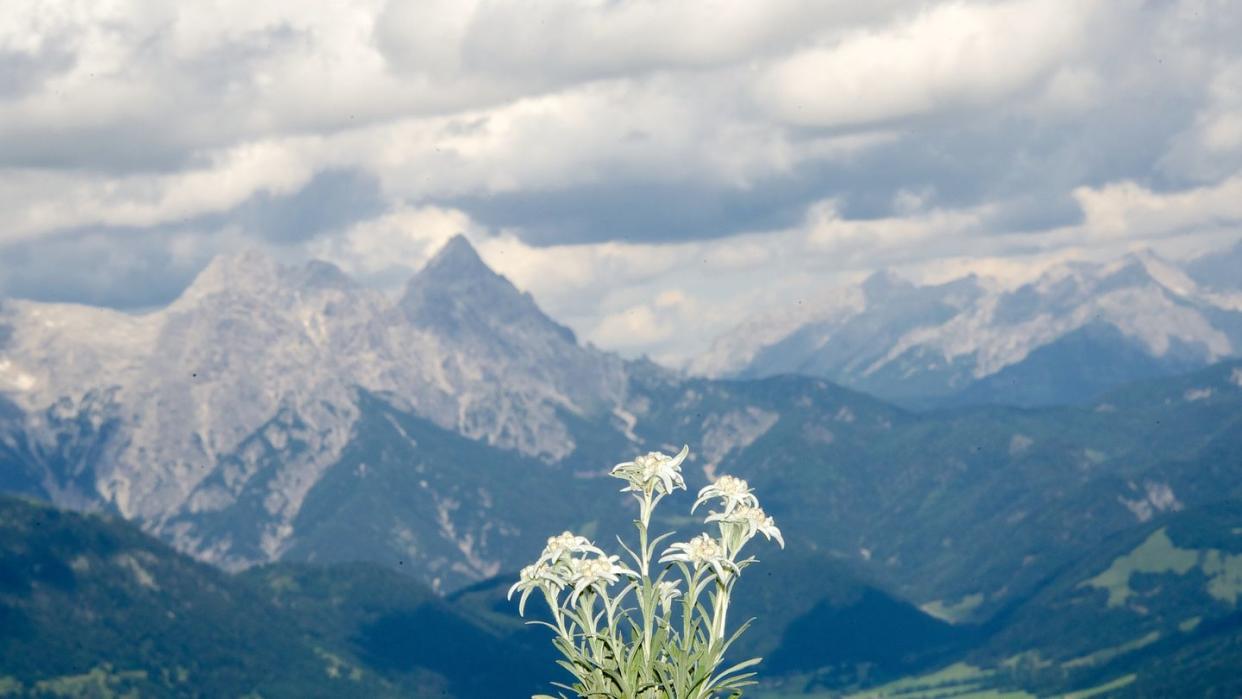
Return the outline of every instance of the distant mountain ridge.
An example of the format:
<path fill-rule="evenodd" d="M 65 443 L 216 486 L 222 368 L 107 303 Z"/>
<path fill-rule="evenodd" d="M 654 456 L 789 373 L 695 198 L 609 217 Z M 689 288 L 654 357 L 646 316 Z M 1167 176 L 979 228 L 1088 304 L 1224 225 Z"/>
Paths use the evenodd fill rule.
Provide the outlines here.
<path fill-rule="evenodd" d="M 716 377 L 756 378 L 790 372 L 821 377 L 906 405 L 1002 404 L 1028 406 L 1080 403 L 1126 381 L 1171 375 L 1242 354 L 1242 245 L 1179 266 L 1150 252 L 1134 253 L 1108 264 L 1068 263 L 1049 268 L 1039 279 L 1011 290 L 992 289 L 972 275 L 943 284 L 919 287 L 886 271 L 875 273 L 857 287 L 843 289 L 799 315 L 783 314 L 767 320 L 753 319 L 717 339 L 710 351 L 690 363 L 691 372 Z"/>

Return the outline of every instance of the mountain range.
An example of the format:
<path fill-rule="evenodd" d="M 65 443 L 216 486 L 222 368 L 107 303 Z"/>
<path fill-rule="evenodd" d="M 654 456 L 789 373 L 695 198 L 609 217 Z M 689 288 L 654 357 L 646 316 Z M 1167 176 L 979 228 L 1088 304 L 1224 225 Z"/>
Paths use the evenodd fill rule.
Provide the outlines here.
<path fill-rule="evenodd" d="M 863 367 L 879 334 L 905 348 L 893 357 L 940 352 L 969 319 L 1017 318 L 1014 345 L 942 357 L 921 375 L 906 362 L 905 402 L 949 403 L 935 410 L 913 410 L 817 376 L 796 373 L 712 380 L 618 357 L 585 345 L 481 261 L 464 237 L 453 238 L 394 300 L 358 285 L 326 262 L 284 267 L 255 252 L 218 259 L 169 307 L 142 315 L 16 300 L 0 303 L 0 489 L 130 521 L 183 554 L 241 575 L 210 578 L 226 588 L 292 565 L 331 590 L 336 572 L 366 562 L 463 606 L 452 612 L 511 641 L 512 609 L 496 595 L 551 534 L 569 528 L 605 543 L 628 528 L 632 513 L 606 473 L 611 464 L 650 449 L 692 448 L 686 474 L 691 491 L 724 472 L 747 477 L 784 531 L 790 549 L 759 552 L 771 571 L 751 588 L 761 623 L 747 643 L 800 692 L 871 684 L 956 658 L 1003 685 L 1020 669 L 1035 687 L 1077 686 L 1100 680 L 1137 651 L 1185 653 L 1186 664 L 1214 655 L 1188 651 L 1168 629 L 1199 615 L 1205 634 L 1237 610 L 1237 598 L 1175 596 L 1162 626 L 1109 620 L 1079 645 L 1055 643 L 1055 623 L 1087 598 L 1107 614 L 1112 586 L 1082 586 L 1157 534 L 1147 527 L 1242 500 L 1242 361 L 1228 359 L 1236 342 L 1229 269 L 1216 258 L 1187 266 L 1181 277 L 1152 255 L 1049 274 L 1027 292 L 990 293 L 975 279 L 920 290 L 890 275 L 873 276 L 856 298 L 889 300 L 828 330 L 829 346 L 855 348 L 851 366 Z M 1206 577 L 1232 548 L 1169 524 L 1173 548 L 1198 551 L 1196 569 L 1175 561 L 1173 574 Z M 318 602 L 274 599 L 270 589 L 260 594 L 262 612 L 287 620 L 290 638 L 325 634 L 279 608 L 318 609 Z M 1079 391 L 1072 404 L 1038 407 L 987 405 L 989 385 L 1046 401 L 1064 385 Z M 360 659 L 358 619 L 340 623 L 329 654 Z M 662 506 L 661 527 L 692 528 L 681 495 Z M 1010 364 L 1038 328 L 1070 328 Z M 1128 646 L 1127 629 L 1160 634 L 1161 645 Z M 848 642 L 819 630 L 837 625 L 864 629 Z M 65 550 L 50 568 L 73 570 L 73 550 Z M 60 678 L 91 670 L 80 665 L 45 670 Z M 54 622 L 13 597 L 24 618 Z M 984 358 L 997 371 L 978 380 L 972 377 Z M 939 341 L 912 351 L 911 333 Z M 406 681 L 378 672 L 376 688 Z M 1106 661 L 1071 662 L 1112 648 Z M 977 337 L 1004 336 L 1004 323 Z"/>
<path fill-rule="evenodd" d="M 442 592 L 521 566 L 550 531 L 573 526 L 591 532 L 623 526 L 630 516 L 600 479 L 609 465 L 639 451 L 691 445 L 691 486 L 728 471 L 752 478 L 769 508 L 800 541 L 866 567 L 919 605 L 977 594 L 980 582 L 1008 594 L 1037 581 L 1073 549 L 1160 511 L 1197 502 L 1236 483 L 1166 466 L 1208 447 L 1237 421 L 1242 397 L 1228 361 L 1184 388 L 1171 379 L 1154 398 L 1123 393 L 1088 404 L 1031 411 L 990 407 L 914 413 L 819 378 L 790 375 L 748 380 L 714 380 L 682 376 L 645 361 L 625 361 L 580 343 L 509 282 L 487 268 L 462 236 L 439 252 L 394 301 L 356 285 L 324 262 L 286 268 L 254 252 L 217 260 L 168 308 L 137 317 L 95 308 L 6 301 L 0 311 L 6 408 L 0 415 L 0 486 L 70 507 L 116 512 L 199 559 L 233 570 L 276 560 L 332 561 L 362 559 L 408 569 Z M 973 613 L 986 614 L 1005 604 L 1005 594 L 991 594 Z"/>
<path fill-rule="evenodd" d="M 754 378 L 789 373 L 817 376 L 905 405 L 916 407 L 974 404 L 1037 406 L 1085 402 L 1124 382 L 1179 373 L 1242 354 L 1242 244 L 1179 265 L 1145 250 L 1108 263 L 1068 262 L 1051 267 L 1032 282 L 1008 289 L 972 275 L 942 284 L 918 286 L 886 270 L 875 273 L 858 286 L 834 290 L 802 311 L 752 318 L 717 339 L 710 350 L 690 363 L 691 373 L 714 377 Z"/>
<path fill-rule="evenodd" d="M 392 454 L 359 454 L 373 443 L 359 440 L 359 432 L 395 432 L 406 450 L 448 439 L 455 445 L 434 462 L 412 466 L 414 491 L 402 494 L 431 528 L 394 522 L 380 536 L 403 541 L 393 559 L 418 560 L 421 570 L 440 571 L 449 586 L 495 573 L 499 555 L 525 527 L 505 518 L 523 515 L 513 499 L 524 491 L 490 486 L 481 461 L 501 462 L 509 475 L 525 469 L 571 471 L 582 456 L 573 430 L 583 419 L 601 420 L 625 434 L 627 365 L 613 355 L 582 347 L 571 332 L 542 315 L 531 298 L 485 267 L 465 238 L 455 238 L 413 279 L 396 302 L 355 284 L 338 269 L 321 261 L 288 268 L 254 252 L 216 259 L 168 308 L 138 316 L 90 307 L 7 301 L 0 307 L 0 382 L 6 407 L 0 428 L 4 486 L 73 507 L 106 509 L 135 520 L 199 558 L 233 569 L 277 559 L 306 544 L 296 524 L 306 520 L 305 504 L 340 477 L 341 464 L 350 460 L 360 484 Z M 468 493 L 460 476 L 469 473 L 478 479 Z M 608 454 L 623 454 L 624 436 Z M 554 514 L 558 505 L 551 501 L 541 514 Z"/>

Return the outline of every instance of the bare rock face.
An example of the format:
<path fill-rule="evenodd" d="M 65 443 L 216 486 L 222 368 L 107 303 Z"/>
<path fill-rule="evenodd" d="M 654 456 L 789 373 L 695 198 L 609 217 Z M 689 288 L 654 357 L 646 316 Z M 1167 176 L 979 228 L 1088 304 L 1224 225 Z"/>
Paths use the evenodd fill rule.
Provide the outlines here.
<path fill-rule="evenodd" d="M 291 539 L 305 497 L 354 439 L 361 390 L 434 424 L 496 448 L 553 464 L 576 449 L 565 416 L 607 415 L 624 403 L 627 378 L 622 360 L 578 345 L 572 333 L 543 315 L 532 298 L 486 267 L 464 237 L 454 239 L 411 281 L 398 303 L 357 285 L 335 266 L 319 261 L 288 268 L 255 251 L 217 258 L 169 307 L 139 316 L 83 306 L 10 301 L 0 306 L 0 391 L 9 409 L 0 418 L 0 430 L 36 488 L 63 505 L 114 509 L 204 558 L 238 565 L 280 557 Z M 240 498 L 258 498 L 262 532 L 257 550 L 240 556 L 229 537 L 207 537 L 196 529 L 195 516 L 232 509 Z M 460 540 L 465 534 L 442 522 L 437 525 Z"/>
<path fill-rule="evenodd" d="M 555 460 L 565 457 L 575 448 L 570 435 L 556 414 L 559 409 L 578 414 L 609 411 L 623 400 L 626 382 L 623 364 L 617 357 L 579 346 L 571 330 L 554 322 L 539 310 L 533 299 L 487 268 L 463 236 L 452 238 L 408 285 L 395 310 L 412 326 L 424 330 L 455 351 L 443 353 L 439 368 L 446 380 L 459 388 L 458 428 L 462 433 L 496 445 Z"/>

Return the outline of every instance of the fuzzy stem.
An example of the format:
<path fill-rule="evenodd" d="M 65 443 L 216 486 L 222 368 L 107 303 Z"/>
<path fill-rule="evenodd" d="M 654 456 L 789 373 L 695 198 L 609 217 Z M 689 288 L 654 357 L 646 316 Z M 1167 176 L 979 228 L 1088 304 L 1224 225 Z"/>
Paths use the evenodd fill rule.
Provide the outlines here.
<path fill-rule="evenodd" d="M 651 583 L 649 572 L 649 564 L 651 553 L 649 546 L 649 526 L 651 514 L 654 505 L 652 501 L 650 492 L 646 492 L 641 506 L 639 527 L 641 556 L 640 571 L 642 582 L 639 593 L 640 609 L 642 615 L 643 631 L 643 643 L 644 665 L 650 673 L 651 667 L 651 647 L 653 631 Z"/>
<path fill-rule="evenodd" d="M 729 603 L 729 589 L 724 583 L 717 581 L 716 606 L 716 636 L 717 640 L 723 641 L 725 633 L 727 615 Z"/>
<path fill-rule="evenodd" d="M 545 586 L 543 593 L 548 605 L 552 612 L 560 636 L 566 640 L 571 641 L 571 635 L 565 626 L 563 614 L 558 599 Z"/>

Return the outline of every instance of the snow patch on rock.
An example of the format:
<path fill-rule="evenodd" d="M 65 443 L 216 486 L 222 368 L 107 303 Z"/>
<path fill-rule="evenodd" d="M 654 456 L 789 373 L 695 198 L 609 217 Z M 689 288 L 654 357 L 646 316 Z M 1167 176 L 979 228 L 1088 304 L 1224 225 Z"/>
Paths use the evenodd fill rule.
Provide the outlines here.
<path fill-rule="evenodd" d="M 777 413 L 764 410 L 755 406 L 749 406 L 744 410 L 737 410 L 722 414 L 712 414 L 705 419 L 703 425 L 703 439 L 700 449 L 700 455 L 704 458 L 703 471 L 708 480 L 714 480 L 716 470 L 721 462 L 730 452 L 746 448 L 770 429 L 780 417 Z"/>
<path fill-rule="evenodd" d="M 1179 511 L 1184 508 L 1168 483 L 1148 481 L 1144 485 L 1140 497 L 1131 499 L 1118 495 L 1118 501 L 1128 509 L 1140 523 L 1150 521 L 1155 514 L 1172 511 Z M 1130 484 L 1131 489 L 1138 490 L 1134 484 Z"/>

